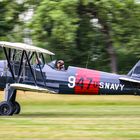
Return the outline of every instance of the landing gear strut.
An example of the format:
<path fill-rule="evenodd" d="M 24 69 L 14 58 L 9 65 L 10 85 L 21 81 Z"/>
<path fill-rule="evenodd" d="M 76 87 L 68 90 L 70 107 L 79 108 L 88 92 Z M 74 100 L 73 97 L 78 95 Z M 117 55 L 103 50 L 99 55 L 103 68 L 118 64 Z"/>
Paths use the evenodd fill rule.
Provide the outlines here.
<path fill-rule="evenodd" d="M 19 114 L 20 112 L 20 106 L 18 102 L 14 100 L 16 99 L 16 90 L 17 89 L 15 89 L 9 86 L 11 85 L 7 84 L 5 90 L 5 101 L 1 102 L 0 105 L 0 115 L 7 116 L 9 116 L 15 114 Z"/>

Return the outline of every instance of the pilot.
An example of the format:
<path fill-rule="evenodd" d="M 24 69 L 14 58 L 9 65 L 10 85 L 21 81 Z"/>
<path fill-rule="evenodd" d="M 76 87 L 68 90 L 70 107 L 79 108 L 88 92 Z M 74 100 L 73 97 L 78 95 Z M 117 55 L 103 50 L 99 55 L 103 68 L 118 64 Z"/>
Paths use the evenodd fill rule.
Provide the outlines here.
<path fill-rule="evenodd" d="M 56 63 L 56 69 L 62 71 L 66 70 L 65 69 L 64 65 L 64 61 L 62 60 L 58 60 Z"/>

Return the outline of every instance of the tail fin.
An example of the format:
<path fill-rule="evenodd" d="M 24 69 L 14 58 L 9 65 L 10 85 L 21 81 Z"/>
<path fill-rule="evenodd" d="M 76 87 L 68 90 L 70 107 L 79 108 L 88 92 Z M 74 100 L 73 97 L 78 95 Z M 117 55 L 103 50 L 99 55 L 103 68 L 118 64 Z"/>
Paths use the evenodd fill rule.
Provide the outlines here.
<path fill-rule="evenodd" d="M 134 78 L 140 78 L 140 59 L 135 65 L 129 72 L 129 73 L 126 75 L 131 77 Z"/>
<path fill-rule="evenodd" d="M 140 84 L 140 61 L 138 61 L 135 65 L 130 71 L 127 75 L 128 76 L 123 76 L 119 78 L 120 80 L 129 82 L 133 83 L 137 83 Z"/>

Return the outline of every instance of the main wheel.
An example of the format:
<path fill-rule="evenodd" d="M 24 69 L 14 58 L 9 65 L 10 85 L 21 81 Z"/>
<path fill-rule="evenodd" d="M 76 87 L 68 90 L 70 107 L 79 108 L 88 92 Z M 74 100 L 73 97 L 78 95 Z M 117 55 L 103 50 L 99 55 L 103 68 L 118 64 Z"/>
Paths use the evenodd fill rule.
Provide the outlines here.
<path fill-rule="evenodd" d="M 4 101 L 0 103 L 0 114 L 4 116 L 8 116 L 13 115 L 14 111 L 14 105 L 10 102 Z"/>
<path fill-rule="evenodd" d="M 19 114 L 21 110 L 20 104 L 16 101 L 13 103 L 14 107 L 14 114 Z"/>

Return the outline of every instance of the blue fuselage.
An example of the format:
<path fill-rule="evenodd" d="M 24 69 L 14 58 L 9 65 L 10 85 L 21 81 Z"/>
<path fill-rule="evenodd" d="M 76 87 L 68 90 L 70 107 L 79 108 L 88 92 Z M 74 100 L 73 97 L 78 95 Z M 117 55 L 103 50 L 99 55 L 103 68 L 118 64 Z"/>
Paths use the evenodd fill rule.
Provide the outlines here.
<path fill-rule="evenodd" d="M 113 74 L 108 73 L 99 71 L 81 68 L 75 67 L 71 67 L 71 66 L 65 71 L 59 71 L 46 64 L 45 64 L 43 68 L 42 67 L 43 78 L 42 76 L 39 68 L 38 68 L 34 65 L 32 65 L 32 70 L 34 74 L 37 86 L 50 89 L 56 91 L 57 93 L 70 94 L 89 94 L 96 95 L 105 94 L 109 95 L 114 94 L 112 95 L 129 94 L 133 94 L 138 92 L 137 85 L 132 83 L 119 80 L 119 79 L 121 75 Z M 5 88 L 6 84 L 9 83 L 15 83 L 17 82 L 26 84 L 31 85 L 35 85 L 35 82 L 29 67 L 25 67 L 19 79 L 17 81 L 16 77 L 18 74 L 19 65 L 17 64 L 13 64 L 12 67 L 15 77 L 15 81 L 13 78 L 9 69 L 8 69 L 6 61 L 4 60 L 5 61 L 0 61 L 0 87 L 1 89 Z"/>

